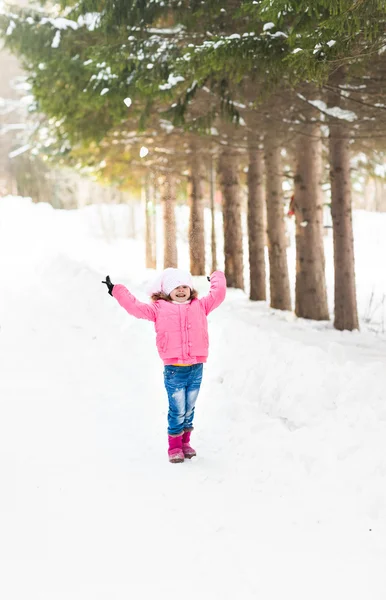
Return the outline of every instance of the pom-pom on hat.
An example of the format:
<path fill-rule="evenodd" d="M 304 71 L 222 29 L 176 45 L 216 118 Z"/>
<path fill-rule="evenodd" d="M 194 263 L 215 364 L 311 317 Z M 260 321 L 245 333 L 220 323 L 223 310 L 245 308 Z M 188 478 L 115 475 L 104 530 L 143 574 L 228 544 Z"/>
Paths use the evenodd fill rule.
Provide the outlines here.
<path fill-rule="evenodd" d="M 177 287 L 181 285 L 186 286 L 193 290 L 193 282 L 191 274 L 187 271 L 175 268 L 166 268 L 163 272 L 152 284 L 149 289 L 149 294 L 151 295 L 159 292 L 163 292 L 168 295 Z"/>

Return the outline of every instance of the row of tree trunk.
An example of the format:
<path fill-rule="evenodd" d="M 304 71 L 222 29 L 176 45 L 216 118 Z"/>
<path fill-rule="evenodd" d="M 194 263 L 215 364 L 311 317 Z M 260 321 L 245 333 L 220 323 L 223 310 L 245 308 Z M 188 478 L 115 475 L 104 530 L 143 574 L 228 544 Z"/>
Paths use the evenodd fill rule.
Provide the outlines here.
<path fill-rule="evenodd" d="M 262 140 L 254 136 L 253 131 L 249 134 L 248 203 L 248 232 L 250 291 L 250 300 L 266 300 L 266 272 L 265 247 L 268 243 L 270 304 L 274 309 L 292 310 L 288 269 L 282 185 L 281 147 L 274 131 L 269 131 Z M 296 228 L 296 264 L 295 315 L 308 319 L 329 320 L 326 285 L 323 234 L 323 210 L 321 184 L 322 174 L 322 142 L 319 124 L 310 121 L 298 135 L 296 147 L 296 162 L 294 182 L 294 200 Z M 331 199 L 333 230 L 335 278 L 335 296 L 334 327 L 340 330 L 358 328 L 355 282 L 349 159 L 349 141 L 345 137 L 338 119 L 330 118 L 330 144 Z M 218 160 L 218 172 L 223 201 L 224 255 L 226 280 L 229 287 L 244 289 L 244 270 L 239 158 L 238 147 L 231 142 L 221 150 Z M 198 146 L 192 144 L 189 185 L 190 220 L 189 226 L 190 269 L 193 275 L 204 275 L 206 271 L 204 220 L 203 165 Z M 165 175 L 161 194 L 164 222 L 164 267 L 176 267 L 178 263 L 175 213 L 176 193 L 174 176 Z M 152 203 L 147 200 L 147 267 L 155 267 L 155 248 L 151 238 Z M 211 201 L 212 213 L 212 268 L 216 269 L 216 255 L 214 223 L 213 181 L 212 177 Z"/>

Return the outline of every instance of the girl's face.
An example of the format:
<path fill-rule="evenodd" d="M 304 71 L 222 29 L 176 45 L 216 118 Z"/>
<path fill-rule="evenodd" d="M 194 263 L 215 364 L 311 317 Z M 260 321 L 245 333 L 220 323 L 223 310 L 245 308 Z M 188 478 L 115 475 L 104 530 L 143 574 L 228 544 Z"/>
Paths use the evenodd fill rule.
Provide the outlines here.
<path fill-rule="evenodd" d="M 183 285 L 176 287 L 171 293 L 170 291 L 170 296 L 173 301 L 180 302 L 186 302 L 190 297 L 191 291 L 189 286 L 181 286 Z"/>

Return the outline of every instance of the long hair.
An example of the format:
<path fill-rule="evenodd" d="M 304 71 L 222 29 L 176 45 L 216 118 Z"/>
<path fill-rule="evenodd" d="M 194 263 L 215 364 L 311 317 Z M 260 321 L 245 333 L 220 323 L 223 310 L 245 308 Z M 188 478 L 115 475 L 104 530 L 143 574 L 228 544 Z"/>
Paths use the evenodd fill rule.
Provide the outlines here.
<path fill-rule="evenodd" d="M 168 302 L 173 302 L 170 296 L 171 295 L 167 295 L 163 292 L 161 291 L 151 295 L 151 300 L 154 302 L 160 300 L 164 300 Z M 194 299 L 198 297 L 198 293 L 196 289 L 191 289 L 191 293 L 189 299 L 190 300 Z"/>

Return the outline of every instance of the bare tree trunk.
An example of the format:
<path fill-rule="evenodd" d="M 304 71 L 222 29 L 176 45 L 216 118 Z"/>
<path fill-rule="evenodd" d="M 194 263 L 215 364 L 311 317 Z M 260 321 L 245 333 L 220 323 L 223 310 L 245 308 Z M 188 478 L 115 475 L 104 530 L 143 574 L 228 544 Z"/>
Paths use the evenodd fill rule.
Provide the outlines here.
<path fill-rule="evenodd" d="M 241 203 L 239 185 L 239 158 L 236 151 L 228 147 L 223 150 L 220 156 L 219 165 L 220 180 L 223 198 L 224 249 L 225 263 L 225 274 L 228 286 L 231 287 L 244 289 L 243 266 L 243 248 L 241 216 Z"/>
<path fill-rule="evenodd" d="M 163 217 L 164 229 L 164 268 L 172 267 L 177 268 L 178 264 L 177 253 L 176 230 L 176 223 L 175 210 L 176 198 L 175 181 L 173 175 L 167 174 L 164 178 L 162 189 Z"/>
<path fill-rule="evenodd" d="M 190 206 L 189 229 L 190 270 L 193 275 L 205 275 L 205 238 L 204 215 L 203 182 L 203 168 L 202 161 L 196 141 L 191 144 L 190 167 Z"/>
<path fill-rule="evenodd" d="M 153 250 L 153 258 L 154 268 L 156 268 L 157 262 L 157 190 L 155 186 L 154 179 L 154 175 L 152 175 L 150 179 L 150 190 L 152 205 L 152 211 L 150 217 L 150 223 L 151 235 Z"/>
<path fill-rule="evenodd" d="M 210 187 L 210 200 L 211 222 L 211 257 L 212 259 L 211 272 L 217 271 L 217 251 L 216 244 L 215 209 L 215 169 L 213 163 L 213 157 L 211 154 L 210 161 L 209 171 Z"/>
<path fill-rule="evenodd" d="M 322 174 L 322 143 L 319 124 L 313 123 L 305 126 L 304 134 L 299 136 L 297 141 L 296 156 L 297 160 L 295 180 L 294 201 L 296 224 L 296 276 L 295 299 L 295 312 L 297 316 L 308 319 L 329 320 L 325 274 L 325 263 L 323 239 L 323 210 L 321 184 Z"/>
<path fill-rule="evenodd" d="M 277 140 L 272 135 L 267 135 L 265 139 L 266 194 L 267 212 L 268 242 L 270 273 L 270 305 L 274 308 L 285 310 L 291 310 L 291 302 L 287 258 L 283 202 L 280 146 Z"/>
<path fill-rule="evenodd" d="M 359 329 L 356 294 L 353 233 L 352 220 L 350 166 L 349 136 L 341 120 L 329 116 L 329 124 L 330 136 L 329 140 L 330 162 L 331 192 L 331 206 L 333 229 L 335 281 L 334 316 L 334 327 L 339 330 L 350 330 Z M 331 85 L 336 87 L 344 81 L 344 71 L 340 68 L 330 79 Z M 328 101 L 329 107 L 341 105 L 341 94 L 330 91 Z"/>
<path fill-rule="evenodd" d="M 137 235 L 136 222 L 136 204 L 132 201 L 129 202 L 130 212 L 130 232 L 129 237 L 133 238 L 131 239 L 136 239 Z"/>
<path fill-rule="evenodd" d="M 252 130 L 248 136 L 248 142 L 249 160 L 247 184 L 248 184 L 248 232 L 249 254 L 250 280 L 250 300 L 266 300 L 266 278 L 265 255 L 265 223 L 264 190 L 263 184 L 264 168 L 263 151 L 259 148 L 259 144 L 255 134 Z"/>
<path fill-rule="evenodd" d="M 145 224 L 146 246 L 146 268 L 156 269 L 156 243 L 154 221 L 155 207 L 153 190 L 151 188 L 150 177 L 147 173 L 145 180 Z"/>

